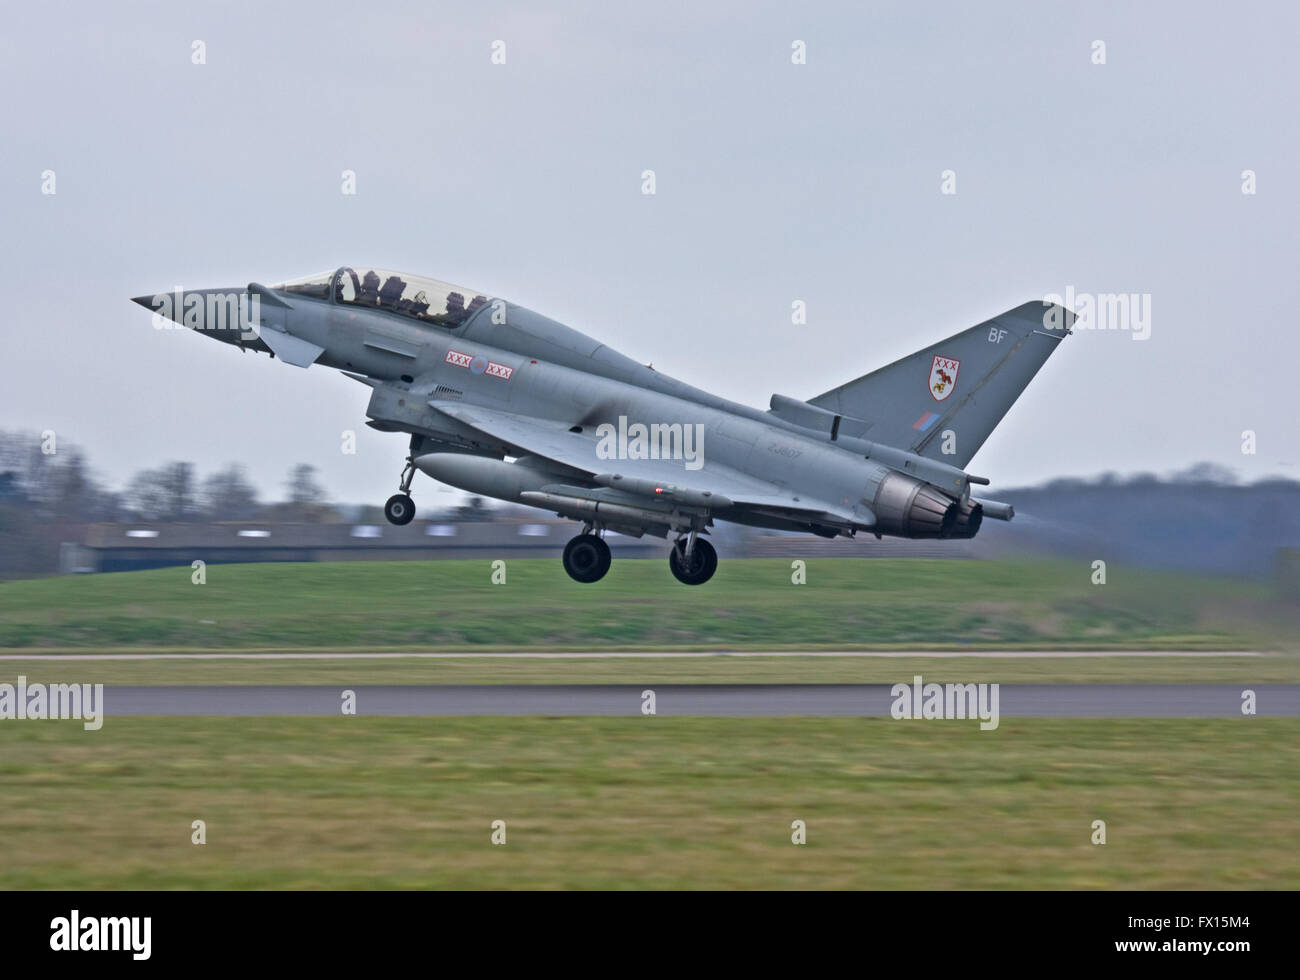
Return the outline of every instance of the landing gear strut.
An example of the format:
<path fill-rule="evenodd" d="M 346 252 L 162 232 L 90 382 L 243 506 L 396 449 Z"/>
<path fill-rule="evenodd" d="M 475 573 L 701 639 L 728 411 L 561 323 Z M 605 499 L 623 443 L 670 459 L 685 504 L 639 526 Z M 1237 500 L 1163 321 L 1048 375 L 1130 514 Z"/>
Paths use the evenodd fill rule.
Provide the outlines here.
<path fill-rule="evenodd" d="M 608 546 L 600 536 L 590 533 L 592 526 L 588 525 L 581 534 L 571 539 L 564 548 L 563 559 L 564 570 L 576 581 L 584 583 L 596 582 L 608 572 L 613 560 Z"/>
<path fill-rule="evenodd" d="M 669 556 L 669 565 L 673 575 L 681 582 L 688 585 L 698 585 L 707 582 L 713 575 L 717 568 L 718 560 L 716 551 L 708 541 L 697 536 L 697 531 L 691 531 L 688 535 L 677 540 Z"/>
<path fill-rule="evenodd" d="M 409 524 L 415 515 L 415 505 L 409 494 L 410 485 L 414 475 L 415 469 L 412 458 L 408 456 L 399 486 L 399 492 L 388 499 L 384 507 L 385 518 L 391 523 L 398 526 Z"/>

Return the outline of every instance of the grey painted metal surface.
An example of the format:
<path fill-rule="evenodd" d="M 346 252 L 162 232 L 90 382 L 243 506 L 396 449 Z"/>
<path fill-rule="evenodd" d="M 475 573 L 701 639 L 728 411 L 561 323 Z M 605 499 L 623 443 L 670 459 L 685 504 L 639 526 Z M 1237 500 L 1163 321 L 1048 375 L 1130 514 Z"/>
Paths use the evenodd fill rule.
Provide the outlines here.
<path fill-rule="evenodd" d="M 416 469 L 466 491 L 536 506 L 584 523 L 589 531 L 680 537 L 681 579 L 697 585 L 713 572 L 696 552 L 696 534 L 718 521 L 837 537 L 865 532 L 927 539 L 972 538 L 985 515 L 970 486 L 989 482 L 963 469 L 1070 328 L 1074 317 L 1059 306 L 1029 302 L 807 401 L 774 394 L 769 412 L 731 402 L 641 365 L 571 328 L 500 298 L 423 277 L 343 267 L 278 285 L 137 297 L 136 303 L 229 344 L 271 354 L 299 368 L 321 363 L 371 387 L 368 423 L 377 429 L 411 434 L 408 465 L 388 506 L 389 520 L 402 524 L 415 510 L 406 490 Z M 987 516 L 1010 519 L 1010 509 L 991 502 Z"/>

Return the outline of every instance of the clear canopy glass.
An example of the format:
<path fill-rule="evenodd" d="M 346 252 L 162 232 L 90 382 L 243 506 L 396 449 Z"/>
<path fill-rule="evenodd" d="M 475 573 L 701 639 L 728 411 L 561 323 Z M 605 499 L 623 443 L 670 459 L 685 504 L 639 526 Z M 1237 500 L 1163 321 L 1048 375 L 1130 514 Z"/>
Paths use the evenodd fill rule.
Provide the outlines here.
<path fill-rule="evenodd" d="M 278 291 L 332 302 L 378 309 L 445 327 L 457 327 L 490 301 L 489 297 L 473 290 L 424 277 L 371 268 L 359 273 L 351 267 L 341 267 L 337 270 L 291 280 L 272 286 Z"/>

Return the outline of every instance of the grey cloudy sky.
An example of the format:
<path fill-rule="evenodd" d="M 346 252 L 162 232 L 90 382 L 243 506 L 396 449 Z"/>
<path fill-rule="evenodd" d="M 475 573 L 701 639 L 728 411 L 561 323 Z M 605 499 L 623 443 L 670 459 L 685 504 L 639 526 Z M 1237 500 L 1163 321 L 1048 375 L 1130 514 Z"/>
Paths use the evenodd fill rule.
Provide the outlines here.
<path fill-rule="evenodd" d="M 173 288 L 272 282 L 342 265 L 377 265 L 459 282 L 539 310 L 692 384 L 764 408 L 772 391 L 806 398 L 1027 300 L 1065 291 L 1151 294 L 1151 338 L 1138 343 L 1125 331 L 1078 333 L 1064 343 L 970 467 L 1005 487 L 1062 474 L 1176 470 L 1200 459 L 1223 463 L 1247 478 L 1299 474 L 1297 297 L 1297 7 L 1281 4 L 705 4 L 223 3 L 24 4 L 7 11 L 0 39 L 3 212 L 0 257 L 7 285 L 0 427 L 51 430 L 86 447 L 98 472 L 113 484 L 166 459 L 193 459 L 202 470 L 244 461 L 266 496 L 277 496 L 290 463 L 313 462 L 337 499 L 380 502 L 394 489 L 406 440 L 363 427 L 367 390 L 327 369 L 300 370 L 181 331 L 158 331 L 128 297 Z M 1258 432 L 1258 456 L 1240 453 L 1242 429 Z M 340 453 L 342 430 L 358 431 L 358 454 Z M 340 193 L 342 170 L 357 172 L 356 196 Z M 790 323 L 793 300 L 807 301 L 807 325 Z M 792 41 L 806 41 L 807 65 L 791 65 Z M 641 194 L 642 170 L 656 171 L 657 195 Z M 941 172 L 955 171 L 957 194 L 940 194 Z M 41 194 L 42 171 L 56 171 L 57 194 Z M 1258 194 L 1241 193 L 1245 169 L 1258 173 Z M 193 40 L 206 42 L 206 65 L 191 64 Z M 490 63 L 496 39 L 506 42 L 506 65 Z M 1090 61 L 1096 39 L 1106 42 L 1106 65 Z"/>

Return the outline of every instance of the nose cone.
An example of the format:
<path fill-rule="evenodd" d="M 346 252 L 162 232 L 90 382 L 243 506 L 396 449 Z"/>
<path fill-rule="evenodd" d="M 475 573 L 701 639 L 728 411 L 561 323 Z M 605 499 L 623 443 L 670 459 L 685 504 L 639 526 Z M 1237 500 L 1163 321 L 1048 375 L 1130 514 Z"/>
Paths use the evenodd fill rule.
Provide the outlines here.
<path fill-rule="evenodd" d="M 169 293 L 162 293 L 132 297 L 131 301 L 154 314 L 154 324 L 156 329 L 165 325 L 167 321 L 173 321 L 177 324 L 181 324 L 182 305 L 176 301 L 176 295 Z"/>
<path fill-rule="evenodd" d="M 238 342 L 242 331 L 251 329 L 250 324 L 248 297 L 244 289 L 217 289 L 182 290 L 132 297 L 130 301 L 152 312 L 154 328 L 163 329 L 174 325 L 205 333 L 220 341 L 232 343 Z"/>

